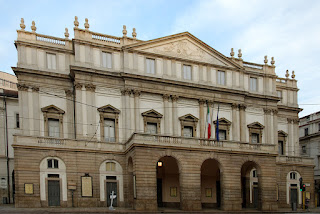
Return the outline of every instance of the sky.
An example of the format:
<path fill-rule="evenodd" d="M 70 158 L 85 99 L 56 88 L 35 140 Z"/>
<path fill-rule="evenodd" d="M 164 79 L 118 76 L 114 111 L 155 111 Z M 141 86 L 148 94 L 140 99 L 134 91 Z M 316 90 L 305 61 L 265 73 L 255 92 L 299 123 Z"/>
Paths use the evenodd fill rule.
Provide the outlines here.
<path fill-rule="evenodd" d="M 299 89 L 298 96 L 299 107 L 305 109 L 298 115 L 301 117 L 320 110 L 320 94 L 317 85 L 320 81 L 320 1 L 316 0 L 186 0 L 138 0 L 70 1 L 66 0 L 62 1 L 43 0 L 39 1 L 10 1 L 0 0 L 0 20 L 2 20 L 0 29 L 0 70 L 13 74 L 11 67 L 17 64 L 17 52 L 14 45 L 14 41 L 17 37 L 16 31 L 19 27 L 21 17 L 25 20 L 26 30 L 30 30 L 31 22 L 36 21 L 37 33 L 55 36 L 64 38 L 64 29 L 68 27 L 71 39 L 73 35 L 73 27 L 74 15 L 79 17 L 80 27 L 84 28 L 84 19 L 88 17 L 91 31 L 117 36 L 122 36 L 122 26 L 127 25 L 128 35 L 131 35 L 132 27 L 136 28 L 138 39 L 147 40 L 187 31 L 226 56 L 230 56 L 230 48 L 242 49 L 243 60 L 263 64 L 264 56 L 267 55 L 269 59 L 273 56 L 275 58 L 276 72 L 279 77 L 285 77 L 285 70 L 295 71 Z"/>

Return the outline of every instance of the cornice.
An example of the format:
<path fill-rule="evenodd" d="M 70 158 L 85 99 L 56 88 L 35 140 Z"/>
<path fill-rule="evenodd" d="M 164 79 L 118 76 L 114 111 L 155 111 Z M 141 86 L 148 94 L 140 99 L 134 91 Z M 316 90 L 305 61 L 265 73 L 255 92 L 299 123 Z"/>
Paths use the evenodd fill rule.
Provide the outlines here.
<path fill-rule="evenodd" d="M 12 69 L 16 75 L 17 76 L 19 76 L 21 74 L 27 74 L 41 76 L 49 77 L 53 78 L 57 78 L 66 80 L 70 80 L 70 76 L 65 74 L 61 74 L 57 73 L 49 72 L 41 70 L 32 69 L 19 67 L 12 67 Z"/>
<path fill-rule="evenodd" d="M 121 51 L 122 50 L 120 46 L 119 47 L 110 45 L 106 43 L 104 46 L 104 44 L 96 43 L 85 40 L 76 39 L 72 39 L 73 42 L 75 43 L 89 45 L 93 47 L 105 48 L 110 49 L 117 51 Z"/>
<path fill-rule="evenodd" d="M 43 49 L 51 51 L 55 51 L 59 52 L 66 53 L 74 54 L 74 51 L 72 49 L 62 48 L 65 46 L 59 47 L 52 46 L 48 45 L 45 45 L 33 42 L 27 41 L 29 42 L 25 41 L 18 40 L 16 41 L 15 42 L 16 47 L 18 45 L 34 47 L 36 48 Z"/>

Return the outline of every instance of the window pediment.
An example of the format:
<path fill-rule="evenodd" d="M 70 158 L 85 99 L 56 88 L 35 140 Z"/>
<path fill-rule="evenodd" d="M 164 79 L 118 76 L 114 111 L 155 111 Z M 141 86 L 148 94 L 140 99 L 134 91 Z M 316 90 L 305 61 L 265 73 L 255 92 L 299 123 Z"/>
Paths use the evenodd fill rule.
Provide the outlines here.
<path fill-rule="evenodd" d="M 100 113 L 109 113 L 116 114 L 120 114 L 121 111 L 113 106 L 109 104 L 104 106 L 103 106 L 97 109 Z"/>
<path fill-rule="evenodd" d="M 197 118 L 191 114 L 189 114 L 179 117 L 180 122 L 181 121 L 194 122 L 198 122 L 198 118 Z"/>
<path fill-rule="evenodd" d="M 150 110 L 149 110 L 145 112 L 144 111 L 141 115 L 144 117 L 160 118 L 164 117 L 163 116 L 162 114 L 153 109 L 152 109 Z"/>
<path fill-rule="evenodd" d="M 61 109 L 54 105 L 51 105 L 41 108 L 41 111 L 45 113 L 61 114 L 64 114 L 65 112 L 65 111 Z"/>
<path fill-rule="evenodd" d="M 217 120 L 220 122 L 219 123 L 219 125 L 227 125 L 227 126 L 231 125 L 231 122 L 225 118 L 221 118 Z M 216 120 L 212 123 L 216 124 L 217 122 L 218 121 Z"/>
<path fill-rule="evenodd" d="M 278 136 L 283 137 L 287 137 L 288 134 L 286 133 L 282 130 L 278 131 Z"/>
<path fill-rule="evenodd" d="M 264 127 L 261 123 L 257 122 L 253 122 L 255 123 L 252 123 L 246 126 L 249 128 L 256 129 L 263 129 Z"/>

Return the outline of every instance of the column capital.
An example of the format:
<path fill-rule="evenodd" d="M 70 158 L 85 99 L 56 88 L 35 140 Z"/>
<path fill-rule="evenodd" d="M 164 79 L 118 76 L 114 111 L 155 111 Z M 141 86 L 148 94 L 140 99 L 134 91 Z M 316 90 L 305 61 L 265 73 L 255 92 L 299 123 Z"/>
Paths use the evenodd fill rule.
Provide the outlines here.
<path fill-rule="evenodd" d="M 141 95 L 141 91 L 136 89 L 133 89 L 132 92 L 134 95 L 134 97 L 139 97 Z"/>
<path fill-rule="evenodd" d="M 270 115 L 272 111 L 272 109 L 268 108 L 264 108 L 263 111 L 264 109 L 264 113 Z"/>
<path fill-rule="evenodd" d="M 204 105 L 206 102 L 206 100 L 202 98 L 199 99 L 199 104 L 202 105 Z"/>
<path fill-rule="evenodd" d="M 68 89 L 65 89 L 65 93 L 67 97 L 71 97 L 73 95 L 73 91 Z"/>
<path fill-rule="evenodd" d="M 239 104 L 237 103 L 232 103 L 231 105 L 232 109 L 238 110 L 237 109 L 239 108 Z"/>
<path fill-rule="evenodd" d="M 164 101 L 168 101 L 170 97 L 171 96 L 167 94 L 163 94 L 163 99 Z"/>
<path fill-rule="evenodd" d="M 214 100 L 207 100 L 207 103 L 209 107 L 213 107 L 214 103 Z"/>
<path fill-rule="evenodd" d="M 239 104 L 239 109 L 241 110 L 245 110 L 247 107 L 247 105 L 243 104 Z"/>
<path fill-rule="evenodd" d="M 30 87 L 24 84 L 17 84 L 17 87 L 19 91 L 28 91 L 29 88 Z"/>
<path fill-rule="evenodd" d="M 294 119 L 292 118 L 287 118 L 287 122 L 290 123 L 292 123 Z"/>
<path fill-rule="evenodd" d="M 81 90 L 83 85 L 82 83 L 76 82 L 74 86 L 75 86 L 75 89 Z"/>
<path fill-rule="evenodd" d="M 35 86 L 32 86 L 31 88 L 33 92 L 39 92 L 39 87 Z"/>
<path fill-rule="evenodd" d="M 179 96 L 175 95 L 171 95 L 171 98 L 173 102 L 176 102 L 179 98 Z"/>
<path fill-rule="evenodd" d="M 275 115 L 279 114 L 278 113 L 278 109 L 271 109 L 272 113 Z"/>
<path fill-rule="evenodd" d="M 96 86 L 90 83 L 91 84 L 85 84 L 85 87 L 87 91 L 90 91 L 95 92 Z"/>

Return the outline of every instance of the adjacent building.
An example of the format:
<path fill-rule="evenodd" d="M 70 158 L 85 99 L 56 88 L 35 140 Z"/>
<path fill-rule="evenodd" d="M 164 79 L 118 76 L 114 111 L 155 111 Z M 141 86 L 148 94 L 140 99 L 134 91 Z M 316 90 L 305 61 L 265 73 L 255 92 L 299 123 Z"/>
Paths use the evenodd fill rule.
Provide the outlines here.
<path fill-rule="evenodd" d="M 320 191 L 320 137 L 320 112 L 316 112 L 309 115 L 300 118 L 299 131 L 300 137 L 301 155 L 304 157 L 310 157 L 314 159 L 314 166 L 315 164 L 314 172 L 314 176 L 315 188 L 317 195 L 317 204 L 319 207 Z"/>
<path fill-rule="evenodd" d="M 13 138 L 13 134 L 19 133 L 20 129 L 19 114 L 18 93 L 17 86 L 17 79 L 14 75 L 3 72 L 0 72 L 0 204 L 7 203 L 14 203 L 14 171 L 14 154 L 12 146 Z"/>
<path fill-rule="evenodd" d="M 138 40 L 135 28 L 130 38 L 125 25 L 121 37 L 98 33 L 89 30 L 89 22 L 85 20 L 84 29 L 80 29 L 77 16 L 74 22 L 74 38 L 69 39 L 68 28 L 65 32 L 65 39 L 36 33 L 35 22 L 31 27 L 32 31 L 26 31 L 23 18 L 16 42 L 18 54 L 18 65 L 12 68 L 18 78 L 19 105 L 21 133 L 14 136 L 16 197 L 16 207 L 46 207 L 50 206 L 71 207 L 111 206 L 110 195 L 116 195 L 113 206 L 127 207 L 139 210 L 156 210 L 163 207 L 174 207 L 184 210 L 199 210 L 206 208 L 229 210 L 252 208 L 263 210 L 276 210 L 280 207 L 290 207 L 292 203 L 302 204 L 302 195 L 298 190 L 300 176 L 311 185 L 306 188 L 311 200 L 310 205 L 314 206 L 313 159 L 301 157 L 299 152 L 298 119 L 299 107 L 297 103 L 297 82 L 293 72 L 290 79 L 288 71 L 285 78 L 278 77 L 275 72 L 275 62 L 272 57 L 269 65 L 267 55 L 262 64 L 243 61 L 240 49 L 236 57 L 232 48 L 229 58 L 187 32 L 171 35 L 146 41 Z M 217 125 L 220 131 L 215 132 Z"/>

